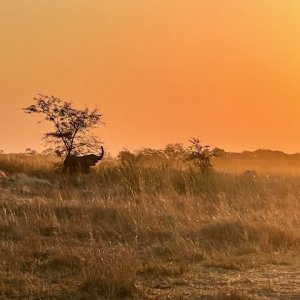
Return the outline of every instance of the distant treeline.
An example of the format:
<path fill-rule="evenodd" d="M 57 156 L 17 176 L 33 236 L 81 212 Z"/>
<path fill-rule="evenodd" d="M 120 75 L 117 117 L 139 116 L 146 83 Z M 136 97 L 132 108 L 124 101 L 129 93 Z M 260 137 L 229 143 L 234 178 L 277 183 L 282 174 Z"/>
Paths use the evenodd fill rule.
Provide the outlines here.
<path fill-rule="evenodd" d="M 248 170 L 252 170 L 258 172 L 281 172 L 300 173 L 300 153 L 288 154 L 281 151 L 275 151 L 267 149 L 261 149 L 254 151 L 245 151 L 241 153 L 228 152 L 219 148 L 209 148 L 210 154 L 212 154 L 211 161 L 212 167 L 216 170 L 228 172 L 242 172 Z M 132 150 L 124 149 L 118 153 L 118 155 L 114 157 L 107 152 L 104 160 L 100 164 L 100 166 L 121 165 L 127 167 L 171 167 L 181 169 L 192 167 L 194 162 L 189 159 L 191 148 L 185 147 L 180 143 L 167 145 L 164 149 L 143 148 L 136 150 Z M 10 156 L 10 162 L 14 161 L 13 156 L 39 157 L 39 160 L 43 160 L 43 157 L 53 158 L 57 163 L 59 159 L 55 158 L 55 152 L 51 149 L 47 149 L 39 153 L 32 149 L 28 148 L 24 153 L 16 154 L 5 154 L 2 150 L 0 154 L 7 157 Z"/>

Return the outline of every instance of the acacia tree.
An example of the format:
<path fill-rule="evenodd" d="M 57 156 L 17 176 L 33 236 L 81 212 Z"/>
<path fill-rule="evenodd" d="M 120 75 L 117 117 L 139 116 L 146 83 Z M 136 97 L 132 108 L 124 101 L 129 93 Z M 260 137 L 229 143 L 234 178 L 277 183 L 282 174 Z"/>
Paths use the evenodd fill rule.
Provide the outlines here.
<path fill-rule="evenodd" d="M 82 110 L 74 108 L 72 103 L 63 100 L 53 96 L 48 96 L 40 94 L 38 97 L 34 98 L 35 103 L 23 109 L 25 113 L 32 114 L 41 114 L 44 116 L 44 120 L 51 122 L 54 128 L 53 131 L 45 133 L 43 137 L 45 144 L 54 148 L 57 155 L 67 158 L 72 154 L 85 153 L 92 151 L 96 151 L 99 147 L 100 139 L 92 133 L 92 130 L 102 124 L 102 114 L 96 109 L 91 111 L 87 108 Z"/>

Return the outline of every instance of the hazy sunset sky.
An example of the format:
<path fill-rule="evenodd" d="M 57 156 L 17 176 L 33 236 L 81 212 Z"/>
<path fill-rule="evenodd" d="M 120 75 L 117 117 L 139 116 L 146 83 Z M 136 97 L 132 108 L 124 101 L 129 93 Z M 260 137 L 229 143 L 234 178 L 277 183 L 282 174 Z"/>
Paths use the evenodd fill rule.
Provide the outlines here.
<path fill-rule="evenodd" d="M 98 107 L 103 112 L 106 125 L 97 131 L 109 151 L 115 152 L 121 148 L 160 147 L 172 142 L 185 142 L 191 137 L 198 137 L 206 143 L 232 151 L 253 150 L 259 148 L 268 148 L 292 152 L 300 152 L 300 0 L 0 0 L 0 148 L 8 152 L 19 152 L 29 147 L 41 150 L 41 137 L 48 125 L 36 125 L 39 118 L 23 114 L 21 108 L 32 104 L 32 99 L 39 93 L 56 96 L 71 101 L 78 107 Z"/>

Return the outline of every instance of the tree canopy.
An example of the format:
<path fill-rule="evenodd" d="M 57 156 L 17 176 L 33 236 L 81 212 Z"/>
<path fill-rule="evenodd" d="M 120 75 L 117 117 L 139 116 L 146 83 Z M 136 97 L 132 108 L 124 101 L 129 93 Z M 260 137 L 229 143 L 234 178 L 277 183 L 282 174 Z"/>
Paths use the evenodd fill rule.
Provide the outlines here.
<path fill-rule="evenodd" d="M 72 154 L 85 153 L 99 150 L 99 145 L 101 142 L 99 138 L 93 134 L 92 130 L 102 124 L 104 124 L 102 120 L 102 115 L 97 108 L 92 110 L 86 108 L 82 110 L 74 108 L 72 103 L 53 96 L 49 96 L 40 94 L 38 97 L 34 98 L 35 103 L 23 109 L 25 113 L 32 114 L 41 114 L 44 116 L 44 120 L 51 122 L 53 125 L 53 131 L 47 132 L 44 135 L 43 139 L 46 144 L 53 147 L 58 155 L 67 157 Z"/>

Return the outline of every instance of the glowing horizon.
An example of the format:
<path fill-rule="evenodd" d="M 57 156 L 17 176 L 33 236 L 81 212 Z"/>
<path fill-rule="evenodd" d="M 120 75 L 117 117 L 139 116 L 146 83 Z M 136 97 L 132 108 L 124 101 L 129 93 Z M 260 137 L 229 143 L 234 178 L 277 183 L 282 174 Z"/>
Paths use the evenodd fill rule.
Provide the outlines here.
<path fill-rule="evenodd" d="M 8 152 L 19 152 L 28 147 L 41 150 L 41 135 L 47 128 L 46 124 L 37 126 L 37 120 L 24 114 L 20 108 L 30 105 L 38 93 L 53 95 L 72 102 L 78 107 L 99 107 L 107 125 L 97 131 L 108 150 L 114 153 L 124 147 L 132 149 L 144 147 L 160 148 L 169 143 L 186 143 L 189 138 L 195 136 L 205 143 L 231 151 L 255 150 L 261 148 L 285 151 L 289 153 L 300 152 L 299 118 L 300 114 L 300 86 L 297 81 L 300 76 L 300 3 L 296 0 L 254 0 L 250 1 L 230 0 L 191 0 L 187 1 L 173 0 L 85 1 L 77 0 L 71 1 L 55 0 L 49 1 L 29 0 L 25 1 L 7 0 L 0 3 L 0 62 L 1 66 L 0 79 L 1 84 L 0 97 L 0 148 Z"/>

